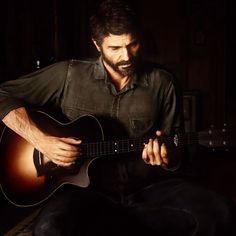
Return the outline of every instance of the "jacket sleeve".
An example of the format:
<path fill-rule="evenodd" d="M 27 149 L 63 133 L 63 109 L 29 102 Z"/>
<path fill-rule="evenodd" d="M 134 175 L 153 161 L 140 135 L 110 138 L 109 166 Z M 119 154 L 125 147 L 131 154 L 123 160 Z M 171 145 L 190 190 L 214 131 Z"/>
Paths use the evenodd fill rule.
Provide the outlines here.
<path fill-rule="evenodd" d="M 163 90 L 163 97 L 161 98 L 162 104 L 161 103 L 160 122 L 160 129 L 164 131 L 167 134 L 172 134 L 178 132 L 184 132 L 184 122 L 182 96 L 182 91 L 179 85 L 173 75 L 165 72 L 160 76 L 165 76 L 168 78 L 167 83 L 164 83 Z"/>
<path fill-rule="evenodd" d="M 67 78 L 68 68 L 69 62 L 65 61 L 66 62 L 59 62 L 49 66 L 36 71 L 30 74 L 21 77 L 15 80 L 7 81 L 1 84 L 0 85 L 0 118 L 1 120 L 12 110 L 23 106 L 36 108 L 44 106 L 54 107 L 56 108 L 60 105 L 60 101 L 61 95 L 64 89 L 65 82 Z"/>

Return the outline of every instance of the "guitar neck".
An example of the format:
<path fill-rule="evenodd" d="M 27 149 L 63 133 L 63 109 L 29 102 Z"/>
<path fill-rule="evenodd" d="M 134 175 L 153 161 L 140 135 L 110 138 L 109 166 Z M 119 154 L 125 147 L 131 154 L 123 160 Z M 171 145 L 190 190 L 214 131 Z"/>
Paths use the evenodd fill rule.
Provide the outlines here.
<path fill-rule="evenodd" d="M 98 156 L 103 156 L 128 153 L 137 152 L 138 152 L 142 151 L 145 144 L 148 143 L 149 138 L 148 137 L 144 137 L 142 138 L 126 139 L 109 141 L 95 142 L 86 143 L 81 145 L 82 149 L 86 153 L 86 157 L 90 158 Z M 198 144 L 198 133 L 182 133 L 184 134 L 180 134 L 172 136 L 154 137 L 157 138 L 159 142 L 168 144 L 176 147 L 185 145 Z"/>

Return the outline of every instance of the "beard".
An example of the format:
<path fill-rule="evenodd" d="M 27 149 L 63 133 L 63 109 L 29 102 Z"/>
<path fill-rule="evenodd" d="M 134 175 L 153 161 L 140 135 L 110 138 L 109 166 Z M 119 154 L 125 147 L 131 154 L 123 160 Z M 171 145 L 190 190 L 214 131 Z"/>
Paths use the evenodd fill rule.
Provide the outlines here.
<path fill-rule="evenodd" d="M 101 51 L 102 59 L 116 72 L 123 76 L 130 76 L 135 72 L 136 66 L 136 57 L 133 57 L 131 58 L 127 61 L 122 61 L 115 63 L 114 63 L 109 59 L 106 56 L 103 52 L 104 51 Z M 125 66 L 128 65 L 130 66 L 124 68 L 120 68 L 120 66 Z"/>

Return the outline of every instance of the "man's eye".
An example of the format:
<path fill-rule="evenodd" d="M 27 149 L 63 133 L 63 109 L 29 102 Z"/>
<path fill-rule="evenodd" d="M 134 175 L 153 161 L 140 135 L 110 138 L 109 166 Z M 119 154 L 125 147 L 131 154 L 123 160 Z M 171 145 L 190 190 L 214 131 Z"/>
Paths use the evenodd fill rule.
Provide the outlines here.
<path fill-rule="evenodd" d="M 132 48 L 133 48 L 137 47 L 138 43 L 138 41 L 136 41 L 130 44 L 131 49 Z"/>
<path fill-rule="evenodd" d="M 116 51 L 120 48 L 116 47 L 112 47 L 111 49 L 112 51 Z"/>

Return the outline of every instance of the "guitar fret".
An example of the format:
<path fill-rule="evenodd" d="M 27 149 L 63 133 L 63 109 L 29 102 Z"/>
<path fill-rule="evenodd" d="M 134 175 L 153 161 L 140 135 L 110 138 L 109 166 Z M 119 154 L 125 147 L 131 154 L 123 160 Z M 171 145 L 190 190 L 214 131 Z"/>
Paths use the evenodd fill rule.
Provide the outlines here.
<path fill-rule="evenodd" d="M 104 148 L 104 154 L 105 156 L 108 152 L 108 149 L 107 142 L 104 142 L 103 146 Z"/>
<path fill-rule="evenodd" d="M 93 143 L 90 143 L 89 148 L 90 155 L 93 156 Z"/>
<path fill-rule="evenodd" d="M 97 141 L 96 146 L 96 147 L 95 151 L 96 149 L 95 154 L 97 153 L 100 153 L 99 143 Z"/>

